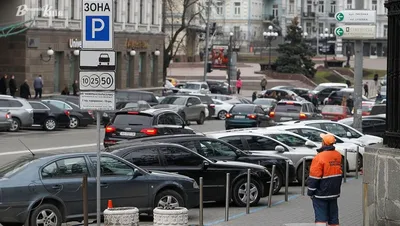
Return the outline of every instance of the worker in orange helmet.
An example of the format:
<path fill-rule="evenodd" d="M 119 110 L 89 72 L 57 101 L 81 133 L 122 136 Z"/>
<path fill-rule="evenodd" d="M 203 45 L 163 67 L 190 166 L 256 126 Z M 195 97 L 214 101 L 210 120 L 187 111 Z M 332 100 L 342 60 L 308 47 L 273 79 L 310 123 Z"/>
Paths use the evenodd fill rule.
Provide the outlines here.
<path fill-rule="evenodd" d="M 322 142 L 322 147 L 318 149 L 318 153 L 312 161 L 310 168 L 308 182 L 308 190 L 307 194 L 311 197 L 315 215 L 315 222 L 317 226 L 339 226 L 339 217 L 337 200 L 340 195 L 342 180 L 342 155 L 332 146 L 337 142 L 333 134 L 321 134 Z"/>

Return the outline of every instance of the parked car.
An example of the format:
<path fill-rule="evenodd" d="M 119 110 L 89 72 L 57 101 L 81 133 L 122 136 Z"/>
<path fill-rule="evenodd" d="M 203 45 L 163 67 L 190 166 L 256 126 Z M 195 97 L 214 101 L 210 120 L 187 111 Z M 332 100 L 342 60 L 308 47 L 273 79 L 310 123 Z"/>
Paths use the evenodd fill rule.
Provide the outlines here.
<path fill-rule="evenodd" d="M 132 163 L 141 166 L 146 169 L 151 170 L 161 170 L 181 174 L 193 178 L 198 181 L 200 177 L 203 177 L 204 189 L 204 201 L 225 201 L 225 195 L 226 173 L 230 173 L 230 185 L 233 202 L 238 206 L 246 206 L 244 190 L 247 182 L 247 169 L 251 169 L 251 187 L 250 204 L 253 206 L 258 204 L 260 198 L 268 195 L 270 175 L 265 168 L 259 165 L 233 161 L 211 159 L 197 153 L 196 149 L 192 149 L 176 144 L 168 143 L 140 142 L 142 143 L 127 146 L 113 151 L 112 154 L 119 156 Z"/>
<path fill-rule="evenodd" d="M 375 104 L 372 108 L 370 112 L 371 117 L 373 115 L 386 114 L 386 104 Z"/>
<path fill-rule="evenodd" d="M 225 123 L 225 128 L 226 130 L 234 128 L 238 128 L 257 127 L 261 126 L 266 127 L 271 126 L 276 124 L 272 121 L 268 115 L 260 106 L 253 104 L 235 104 L 231 109 L 226 116 Z"/>
<path fill-rule="evenodd" d="M 260 106 L 268 115 L 270 111 L 276 107 L 277 101 L 275 99 L 269 98 L 257 98 L 253 103 Z"/>
<path fill-rule="evenodd" d="M 375 102 L 371 101 L 362 101 L 362 116 L 366 116 L 370 115 L 370 113 L 372 109 L 375 104 Z"/>
<path fill-rule="evenodd" d="M 53 99 L 44 99 L 46 100 L 42 100 L 42 102 L 51 104 L 61 109 L 69 111 L 70 115 L 69 114 L 70 119 L 69 128 L 74 129 L 80 127 L 85 127 L 89 125 L 94 123 L 94 118 L 93 111 L 89 110 L 81 110 L 79 106 L 71 102 Z"/>
<path fill-rule="evenodd" d="M 0 95 L 0 110 L 6 110 L 10 112 L 11 116 L 12 124 L 10 130 L 8 131 L 15 132 L 19 131 L 21 127 L 31 127 L 33 123 L 33 112 L 32 107 L 26 99 L 4 95 Z"/>
<path fill-rule="evenodd" d="M 294 88 L 296 87 L 290 86 L 274 86 L 276 87 L 272 87 L 271 90 L 290 90 L 290 91 Z"/>
<path fill-rule="evenodd" d="M 102 115 L 102 122 L 106 128 L 107 125 L 114 116 L 116 112 L 123 110 L 128 111 L 140 111 L 145 110 L 151 108 L 151 106 L 145 101 L 130 102 L 128 101 L 124 101 L 116 103 L 115 111 L 104 111 Z"/>
<path fill-rule="evenodd" d="M 193 130 L 185 124 L 184 120 L 176 113 L 174 111 L 163 109 L 148 109 L 148 110 L 136 112 L 122 111 L 117 112 L 105 129 L 104 146 L 107 147 L 113 145 L 121 141 L 135 139 L 148 136 L 156 136 L 172 134 L 196 134 Z"/>
<path fill-rule="evenodd" d="M 80 101 L 79 96 L 67 95 L 51 95 L 49 96 L 48 96 L 44 98 L 42 98 L 42 100 L 51 99 L 61 100 L 71 102 L 78 106 L 80 105 Z"/>
<path fill-rule="evenodd" d="M 70 111 L 62 109 L 48 103 L 39 101 L 29 101 L 29 102 L 33 109 L 33 117 L 34 121 L 32 127 L 41 127 L 48 131 L 53 131 L 59 128 L 64 128 L 70 126 Z"/>
<path fill-rule="evenodd" d="M 7 131 L 11 128 L 12 122 L 12 117 L 10 112 L 6 110 L 0 110 L 0 131 Z"/>
<path fill-rule="evenodd" d="M 210 96 L 203 94 L 192 93 L 187 95 L 194 96 L 195 96 L 199 98 L 204 105 L 206 105 L 206 107 L 209 113 L 208 118 L 211 118 L 215 113 L 215 104 Z"/>
<path fill-rule="evenodd" d="M 337 91 L 343 88 L 348 88 L 348 85 L 344 83 L 321 83 L 312 91 L 314 95 L 318 98 L 320 104 L 323 104 L 323 102 L 333 91 Z"/>
<path fill-rule="evenodd" d="M 296 100 L 297 101 L 301 101 L 305 99 L 301 97 L 300 97 L 295 93 L 292 91 L 283 89 L 279 89 L 275 88 L 277 89 L 271 89 L 260 92 L 262 93 L 257 97 L 262 98 L 272 98 L 277 100 L 278 101 L 285 99 L 287 98 L 285 97 L 290 97 L 294 96 Z"/>
<path fill-rule="evenodd" d="M 186 82 L 184 86 L 177 92 L 180 93 L 187 93 L 185 94 L 192 93 L 196 93 L 207 94 L 211 93 L 208 85 L 207 82 Z"/>
<path fill-rule="evenodd" d="M 295 92 L 298 96 L 303 97 L 303 98 L 309 95 L 311 91 L 312 90 L 306 89 L 308 88 L 304 88 L 294 87 L 296 88 L 292 88 L 291 91 Z"/>
<path fill-rule="evenodd" d="M 59 154 L 41 153 L 31 156 L 24 156 L 1 167 L 0 168 L 2 199 L 0 206 L 4 211 L 0 211 L 0 222 L 3 226 L 27 224 L 33 226 L 51 225 L 58 226 L 65 222 L 83 220 L 82 179 L 84 175 L 88 176 L 87 194 L 88 198 L 88 216 L 96 216 L 96 168 L 97 160 L 96 153 L 79 153 Z M 147 171 L 127 161 L 109 153 L 102 153 L 100 161 L 101 169 L 101 210 L 107 209 L 107 200 L 112 200 L 114 205 L 119 207 L 135 205 L 141 213 L 152 214 L 155 207 L 162 207 L 166 205 L 181 206 L 189 208 L 199 205 L 199 188 L 195 180 L 185 176 L 157 171 Z M 32 192 L 20 192 L 23 190 Z"/>
<path fill-rule="evenodd" d="M 334 91 L 329 95 L 325 104 L 328 105 L 341 105 L 342 101 L 343 101 L 343 97 L 346 97 L 347 100 L 351 94 L 352 95 L 354 99 L 354 89 L 352 88 L 346 88 L 338 91 Z M 367 97 L 363 96 L 362 97 L 362 101 L 368 101 L 369 99 Z"/>
<path fill-rule="evenodd" d="M 232 86 L 230 90 L 229 89 L 229 84 L 223 81 L 219 81 L 207 80 L 207 83 L 209 87 L 211 93 L 220 94 L 232 94 Z"/>
<path fill-rule="evenodd" d="M 306 101 L 291 101 L 283 100 L 278 102 L 274 109 L 269 112 L 269 117 L 273 119 L 273 120 L 277 122 L 281 122 L 295 120 L 308 120 L 321 119 L 322 117 L 319 110 L 310 102 Z"/>
<path fill-rule="evenodd" d="M 121 102 L 136 102 L 141 100 L 142 101 L 146 101 L 150 106 L 154 106 L 158 104 L 159 103 L 154 93 L 145 91 L 131 90 L 116 90 L 115 93 L 116 99 L 116 103 Z"/>
<path fill-rule="evenodd" d="M 213 100 L 213 101 L 215 105 L 215 112 L 213 116 L 211 117 L 216 118 L 221 120 L 225 120 L 226 119 L 226 115 L 230 110 L 233 106 L 232 104 L 220 100 L 214 99 Z"/>
<path fill-rule="evenodd" d="M 186 123 L 190 121 L 196 121 L 199 125 L 204 124 L 206 116 L 206 112 L 204 104 L 201 102 L 200 98 L 192 96 L 186 96 L 175 95 L 171 96 L 166 96 L 160 103 L 160 104 L 154 107 L 154 109 L 168 109 L 177 113 Z"/>
<path fill-rule="evenodd" d="M 351 116 L 351 114 L 348 107 L 347 106 L 337 105 L 324 105 L 321 110 L 321 113 L 324 119 L 326 119 L 336 121 L 346 118 Z"/>
<path fill-rule="evenodd" d="M 274 185 L 273 190 L 274 194 L 277 194 L 285 181 L 284 177 L 286 170 L 286 160 L 288 160 L 290 164 L 289 171 L 289 180 L 290 182 L 294 181 L 295 177 L 294 167 L 292 162 L 290 162 L 288 158 L 277 155 L 271 154 L 261 156 L 259 155 L 254 155 L 237 149 L 238 148 L 223 141 L 215 138 L 202 135 L 176 135 L 172 136 L 164 136 L 145 138 L 136 140 L 133 142 L 151 142 L 172 143 L 179 144 L 194 151 L 203 156 L 211 160 L 226 161 L 238 161 L 235 163 L 240 164 L 239 162 L 254 163 L 265 167 L 270 170 L 275 163 L 276 167 L 276 174 L 274 180 Z"/>
<path fill-rule="evenodd" d="M 379 137 L 383 137 L 385 133 L 386 129 L 386 114 L 382 114 L 378 115 L 368 116 L 363 116 L 362 119 L 362 130 L 364 134 L 371 135 Z M 347 125 L 352 127 L 353 125 L 353 118 L 348 118 L 346 119 L 340 120 L 339 122 Z"/>

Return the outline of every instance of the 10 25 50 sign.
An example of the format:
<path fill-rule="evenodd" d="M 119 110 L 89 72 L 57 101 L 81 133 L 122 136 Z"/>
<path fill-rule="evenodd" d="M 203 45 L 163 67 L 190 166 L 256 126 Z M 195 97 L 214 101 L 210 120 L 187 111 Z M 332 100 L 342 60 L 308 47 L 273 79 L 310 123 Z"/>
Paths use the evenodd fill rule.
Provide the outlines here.
<path fill-rule="evenodd" d="M 115 72 L 80 72 L 79 74 L 80 86 L 80 90 L 93 90 L 91 91 L 99 90 L 104 91 L 115 90 Z"/>

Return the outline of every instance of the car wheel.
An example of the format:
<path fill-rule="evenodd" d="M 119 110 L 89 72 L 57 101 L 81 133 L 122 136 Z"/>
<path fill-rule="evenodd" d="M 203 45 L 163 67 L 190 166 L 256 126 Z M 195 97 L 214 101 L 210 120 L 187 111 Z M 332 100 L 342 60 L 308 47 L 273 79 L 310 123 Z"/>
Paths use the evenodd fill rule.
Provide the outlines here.
<path fill-rule="evenodd" d="M 33 210 L 30 217 L 30 224 L 28 225 L 37 226 L 43 226 L 48 225 L 57 226 L 61 226 L 62 222 L 62 216 L 60 210 L 55 206 L 51 204 L 43 204 L 33 209 Z"/>
<path fill-rule="evenodd" d="M 283 185 L 283 175 L 280 171 L 276 170 L 275 171 L 274 180 L 273 191 L 273 195 L 279 194 L 280 191 Z M 268 168 L 268 169 L 272 174 L 272 168 Z"/>
<path fill-rule="evenodd" d="M 20 120 L 18 118 L 14 118 L 14 116 L 12 119 L 11 126 L 9 130 L 11 132 L 15 132 L 19 131 L 21 124 Z"/>
<path fill-rule="evenodd" d="M 228 113 L 224 110 L 221 110 L 218 114 L 218 119 L 223 120 L 227 119 L 226 118 L 226 114 Z"/>
<path fill-rule="evenodd" d="M 233 187 L 233 200 L 236 206 L 242 207 L 246 206 L 247 197 L 246 194 L 247 178 L 240 178 L 238 182 L 237 181 Z M 250 205 L 252 206 L 257 205 L 261 197 L 261 187 L 259 183 L 255 180 L 251 178 L 250 187 Z"/>
<path fill-rule="evenodd" d="M 56 129 L 57 125 L 57 123 L 55 119 L 53 118 L 47 118 L 45 121 L 43 126 L 45 130 L 50 131 L 52 131 Z"/>
<path fill-rule="evenodd" d="M 181 207 L 185 206 L 183 197 L 177 192 L 173 190 L 164 190 L 156 195 L 155 202 L 155 207 L 159 207 L 163 208 L 168 209 L 176 207 Z"/>
<path fill-rule="evenodd" d="M 307 187 L 308 176 L 309 178 L 309 172 L 311 164 L 311 162 L 310 161 L 306 161 L 305 174 L 305 184 Z M 297 181 L 300 183 L 302 183 L 303 164 L 300 164 L 297 171 Z"/>
<path fill-rule="evenodd" d="M 203 111 L 202 113 L 201 111 L 199 120 L 195 121 L 198 123 L 196 124 L 203 125 L 205 120 L 205 115 Z"/>
<path fill-rule="evenodd" d="M 75 116 L 71 116 L 70 119 L 69 128 L 73 129 L 78 128 L 79 124 L 79 119 L 76 117 Z"/>

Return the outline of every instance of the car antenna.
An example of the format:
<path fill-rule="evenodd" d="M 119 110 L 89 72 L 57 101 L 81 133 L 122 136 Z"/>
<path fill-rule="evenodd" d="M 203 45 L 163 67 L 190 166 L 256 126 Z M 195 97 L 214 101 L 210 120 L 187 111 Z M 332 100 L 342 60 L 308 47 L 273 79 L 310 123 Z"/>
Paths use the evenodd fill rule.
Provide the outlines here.
<path fill-rule="evenodd" d="M 26 149 L 31 153 L 34 158 L 35 156 L 35 155 L 29 147 L 23 142 L 19 139 L 18 139 L 21 144 L 23 144 Z"/>

